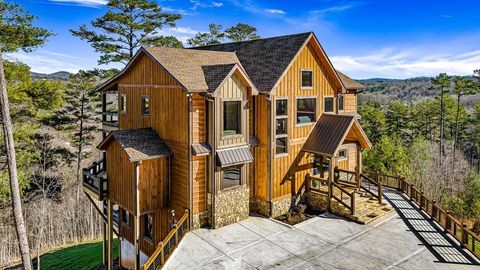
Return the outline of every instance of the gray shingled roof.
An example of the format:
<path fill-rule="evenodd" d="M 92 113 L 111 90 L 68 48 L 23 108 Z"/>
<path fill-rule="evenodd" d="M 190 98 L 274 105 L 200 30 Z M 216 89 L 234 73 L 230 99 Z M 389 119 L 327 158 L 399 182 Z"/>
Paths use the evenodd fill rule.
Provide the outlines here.
<path fill-rule="evenodd" d="M 243 67 L 246 72 L 259 91 L 270 92 L 290 63 L 293 60 L 297 53 L 312 33 L 305 33 L 248 41 L 229 43 L 191 48 L 189 49 L 202 50 L 220 51 L 229 52 L 235 52 Z"/>
<path fill-rule="evenodd" d="M 366 88 L 365 86 L 354 80 L 343 73 L 337 70 L 336 71 L 339 76 L 339 77 L 347 90 L 362 90 Z"/>
<path fill-rule="evenodd" d="M 208 87 L 208 92 L 212 92 L 216 90 L 225 79 L 232 69 L 234 68 L 235 64 L 224 64 L 222 65 L 214 65 L 202 66 L 203 71 L 205 78 L 205 82 L 207 83 Z"/>
<path fill-rule="evenodd" d="M 110 141 L 115 138 L 127 154 L 131 162 L 152 159 L 171 155 L 171 151 L 168 147 L 152 128 L 143 128 L 141 129 L 126 129 L 111 131 L 108 136 L 99 144 L 98 149 L 104 150 Z"/>

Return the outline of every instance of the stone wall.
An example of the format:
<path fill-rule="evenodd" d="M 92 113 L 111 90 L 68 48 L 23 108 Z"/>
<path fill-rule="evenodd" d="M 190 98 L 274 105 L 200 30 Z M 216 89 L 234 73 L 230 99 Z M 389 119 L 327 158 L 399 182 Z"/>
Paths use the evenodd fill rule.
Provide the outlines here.
<path fill-rule="evenodd" d="M 290 197 L 288 197 L 283 199 L 274 201 L 272 203 L 272 217 L 275 218 L 285 214 L 288 213 L 291 207 L 292 203 L 292 198 Z"/>
<path fill-rule="evenodd" d="M 328 209 L 328 196 L 314 192 L 309 192 L 305 194 L 307 205 L 309 207 L 315 210 L 323 211 L 327 211 Z M 344 217 L 348 219 L 353 219 L 351 213 L 351 211 L 346 208 L 335 200 L 332 200 L 330 212 L 336 215 Z"/>
<path fill-rule="evenodd" d="M 231 224 L 235 223 L 248 218 L 249 214 L 249 188 L 246 186 L 242 186 L 231 190 L 225 190 L 216 195 L 215 202 L 215 211 L 214 215 L 215 223 L 215 228 L 217 228 Z"/>
<path fill-rule="evenodd" d="M 192 229 L 197 229 L 203 227 L 204 227 L 210 224 L 210 210 L 202 212 L 201 213 L 193 214 L 192 221 Z"/>
<path fill-rule="evenodd" d="M 255 212 L 267 217 L 270 215 L 270 204 L 266 201 L 254 198 L 251 198 L 250 201 L 250 210 L 251 212 Z"/>

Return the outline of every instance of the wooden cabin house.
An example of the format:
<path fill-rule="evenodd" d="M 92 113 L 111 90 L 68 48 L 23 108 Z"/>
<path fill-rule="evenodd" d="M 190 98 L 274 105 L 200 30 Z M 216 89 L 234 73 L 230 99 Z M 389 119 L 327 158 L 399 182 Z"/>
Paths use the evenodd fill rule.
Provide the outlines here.
<path fill-rule="evenodd" d="M 92 202 L 103 201 L 105 210 L 99 209 L 104 214 L 106 239 L 112 239 L 113 233 L 118 234 L 120 241 L 120 262 L 123 267 L 138 269 L 159 252 L 155 251 L 166 244 L 164 240 L 182 222 L 193 228 L 204 226 L 216 228 L 246 219 L 251 211 L 267 216 L 275 217 L 286 213 L 302 193 L 307 175 L 319 175 L 333 180 L 334 168 L 350 172 L 357 177 L 361 171 L 361 151 L 371 146 L 358 121 L 356 94 L 365 87 L 335 69 L 312 32 L 293 35 L 185 49 L 143 47 L 120 73 L 97 88 L 103 95 L 103 123 L 104 139 L 98 147 L 104 152 L 104 158 L 83 171 L 85 191 Z M 104 259 L 111 264 L 111 245 L 104 245 Z"/>

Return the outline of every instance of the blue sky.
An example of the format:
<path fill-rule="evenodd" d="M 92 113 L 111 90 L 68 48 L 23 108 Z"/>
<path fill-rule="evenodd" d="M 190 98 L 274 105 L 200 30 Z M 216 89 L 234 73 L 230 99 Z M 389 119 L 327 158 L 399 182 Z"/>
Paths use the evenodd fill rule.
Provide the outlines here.
<path fill-rule="evenodd" d="M 199 0 L 156 0 L 166 11 L 179 13 L 183 15 L 176 28 L 161 29 L 162 34 L 174 35 L 183 41 L 200 31 L 207 31 L 209 23 L 217 23 L 227 27 L 241 22 L 256 26 L 261 37 L 267 37 L 301 32 L 314 31 L 336 68 L 357 79 L 377 77 L 402 78 L 421 76 L 432 76 L 442 72 L 460 75 L 472 74 L 473 69 L 480 69 L 480 5 L 477 0 L 458 0 L 454 1 L 442 0 L 405 0 L 401 1 L 379 0 L 352 1 L 318 0 L 295 1 L 281 0 L 275 1 L 253 0 L 215 0 L 211 1 Z M 97 66 L 98 57 L 87 43 L 72 36 L 67 29 L 76 28 L 82 24 L 87 24 L 93 19 L 102 15 L 106 10 L 105 4 L 108 0 L 16 0 L 39 18 L 36 24 L 57 33 L 45 46 L 32 53 L 17 53 L 8 55 L 9 59 L 22 61 L 30 65 L 33 71 L 48 73 L 63 70 L 74 72 L 80 69 L 89 69 Z"/>

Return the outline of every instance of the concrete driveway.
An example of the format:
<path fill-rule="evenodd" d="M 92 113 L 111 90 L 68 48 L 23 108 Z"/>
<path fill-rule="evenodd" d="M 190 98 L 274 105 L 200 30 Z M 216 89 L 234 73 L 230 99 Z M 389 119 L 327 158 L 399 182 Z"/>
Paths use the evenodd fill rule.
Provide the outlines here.
<path fill-rule="evenodd" d="M 401 195 L 394 192 L 385 192 L 386 199 L 396 208 L 397 212 L 369 225 L 360 225 L 329 214 L 322 215 L 293 226 L 288 226 L 271 219 L 253 216 L 244 221 L 215 230 L 199 229 L 188 233 L 167 263 L 164 269 L 376 269 L 408 270 L 413 269 L 459 269 L 480 269 L 478 262 L 433 224 L 412 204 Z"/>

